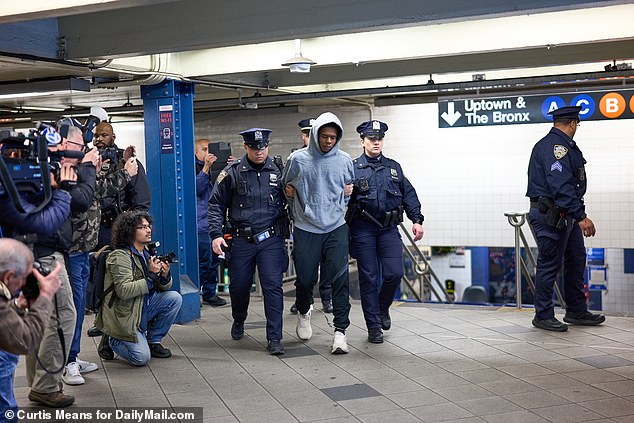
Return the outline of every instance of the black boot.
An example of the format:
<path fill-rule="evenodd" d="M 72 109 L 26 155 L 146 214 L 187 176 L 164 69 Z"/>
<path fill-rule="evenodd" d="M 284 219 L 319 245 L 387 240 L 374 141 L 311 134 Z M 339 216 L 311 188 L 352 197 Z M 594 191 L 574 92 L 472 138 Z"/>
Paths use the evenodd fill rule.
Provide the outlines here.
<path fill-rule="evenodd" d="M 114 358 L 114 353 L 109 344 L 109 336 L 105 334 L 102 337 L 98 347 L 98 354 L 102 359 L 107 360 L 113 360 Z"/>

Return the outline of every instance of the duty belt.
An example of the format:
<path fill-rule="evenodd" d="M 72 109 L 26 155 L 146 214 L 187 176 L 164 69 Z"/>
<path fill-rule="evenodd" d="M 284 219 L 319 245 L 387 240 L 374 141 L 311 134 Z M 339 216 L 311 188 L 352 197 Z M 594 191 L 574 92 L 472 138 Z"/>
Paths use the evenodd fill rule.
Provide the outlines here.
<path fill-rule="evenodd" d="M 276 230 L 274 225 L 263 230 L 258 232 L 254 231 L 250 227 L 242 228 L 234 228 L 234 236 L 239 238 L 243 238 L 250 242 L 255 242 L 253 243 L 258 244 L 271 237 L 276 235 Z"/>

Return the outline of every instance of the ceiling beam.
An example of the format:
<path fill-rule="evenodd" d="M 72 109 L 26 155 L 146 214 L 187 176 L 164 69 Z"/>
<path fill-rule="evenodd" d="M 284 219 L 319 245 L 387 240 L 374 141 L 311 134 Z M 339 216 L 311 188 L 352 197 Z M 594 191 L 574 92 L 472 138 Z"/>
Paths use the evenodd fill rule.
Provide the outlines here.
<path fill-rule="evenodd" d="M 298 2 L 294 0 L 241 0 L 239 8 L 228 7 L 226 2 L 202 0 L 184 0 L 62 17 L 58 19 L 60 36 L 64 36 L 67 43 L 68 57 L 72 59 L 125 56 L 192 50 L 298 38 L 304 38 L 371 30 L 472 19 L 484 16 L 502 16 L 628 3 L 624 1 L 526 0 L 484 0 L 476 2 L 469 0 L 442 2 L 434 0 L 401 0 L 396 4 L 383 0 L 323 0 L 319 2 Z"/>

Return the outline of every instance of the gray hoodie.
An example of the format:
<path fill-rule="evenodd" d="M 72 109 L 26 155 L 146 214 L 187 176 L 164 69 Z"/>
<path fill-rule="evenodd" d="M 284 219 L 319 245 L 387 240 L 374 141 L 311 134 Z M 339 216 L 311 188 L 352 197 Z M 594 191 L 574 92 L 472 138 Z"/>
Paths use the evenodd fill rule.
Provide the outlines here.
<path fill-rule="evenodd" d="M 344 224 L 345 209 L 349 198 L 344 196 L 344 185 L 352 183 L 354 179 L 354 170 L 352 161 L 349 155 L 338 148 L 343 134 L 341 122 L 334 114 L 327 112 L 319 116 L 312 127 L 310 134 L 308 147 L 293 152 L 289 157 L 282 176 L 283 183 L 292 185 L 296 189 L 295 199 L 288 199 L 295 226 L 308 232 L 321 234 L 331 232 Z M 337 142 L 329 152 L 323 153 L 319 146 L 318 137 L 319 129 L 329 123 L 338 126 Z"/>

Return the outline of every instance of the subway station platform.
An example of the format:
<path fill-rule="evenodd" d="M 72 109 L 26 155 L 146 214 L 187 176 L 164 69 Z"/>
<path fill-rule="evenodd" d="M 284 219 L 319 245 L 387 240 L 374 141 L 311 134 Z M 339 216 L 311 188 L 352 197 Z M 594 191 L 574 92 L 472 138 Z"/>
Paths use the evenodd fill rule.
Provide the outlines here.
<path fill-rule="evenodd" d="M 152 359 L 148 367 L 134 368 L 119 360 L 101 362 L 96 351 L 98 339 L 84 337 L 80 359 L 99 362 L 100 370 L 85 375 L 85 386 L 65 386 L 65 391 L 76 397 L 75 407 L 203 407 L 205 422 L 223 423 L 234 422 L 459 422 L 463 423 L 556 422 L 634 422 L 634 318 L 609 316 L 605 325 L 596 327 L 570 327 L 567 333 L 551 333 L 531 328 L 532 310 L 403 303 L 396 304 L 391 310 L 393 326 L 385 335 L 385 343 L 378 345 L 368 343 L 359 301 L 353 301 L 348 339 L 351 350 L 349 355 L 330 355 L 332 339 L 331 317 L 318 310 L 313 313 L 313 338 L 301 343 L 295 333 L 296 317 L 287 312 L 293 302 L 286 297 L 284 323 L 286 354 L 278 357 L 268 355 L 265 350 L 265 322 L 261 298 L 252 298 L 245 337 L 236 342 L 230 338 L 231 307 L 216 309 L 204 306 L 201 320 L 172 328 L 164 343 L 173 353 L 172 359 Z M 34 406 L 27 398 L 24 362 L 22 358 L 16 374 L 16 394 L 20 407 Z M 86 328 L 92 324 L 93 316 L 86 316 Z"/>

